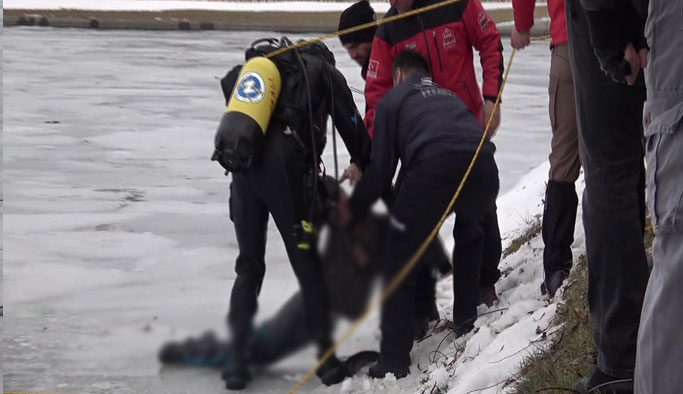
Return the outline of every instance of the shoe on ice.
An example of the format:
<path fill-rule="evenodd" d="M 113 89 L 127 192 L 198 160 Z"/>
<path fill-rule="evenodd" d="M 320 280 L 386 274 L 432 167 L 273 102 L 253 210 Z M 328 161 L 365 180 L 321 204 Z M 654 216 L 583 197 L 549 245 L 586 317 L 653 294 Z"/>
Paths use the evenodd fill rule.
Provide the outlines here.
<path fill-rule="evenodd" d="M 223 370 L 222 379 L 225 381 L 226 389 L 231 390 L 241 390 L 245 388 L 248 384 L 251 381 L 252 377 L 247 367 L 244 363 L 236 364 L 238 363 L 232 363 Z"/>
<path fill-rule="evenodd" d="M 396 379 L 400 379 L 406 377 L 410 372 L 409 367 L 397 368 L 391 368 L 387 366 L 381 361 L 380 361 L 369 369 L 369 376 L 377 379 L 381 379 L 385 378 L 386 374 L 392 373 Z"/>
<path fill-rule="evenodd" d="M 486 286 L 480 287 L 480 304 L 484 304 L 489 308 L 498 303 L 499 299 L 496 293 L 495 289 L 495 285 Z"/>
<path fill-rule="evenodd" d="M 634 392 L 633 379 L 620 379 L 605 374 L 598 369 L 597 369 L 590 378 L 583 378 L 576 383 L 573 388 L 577 392 L 584 394 L 592 393 L 599 394 L 633 394 Z"/>

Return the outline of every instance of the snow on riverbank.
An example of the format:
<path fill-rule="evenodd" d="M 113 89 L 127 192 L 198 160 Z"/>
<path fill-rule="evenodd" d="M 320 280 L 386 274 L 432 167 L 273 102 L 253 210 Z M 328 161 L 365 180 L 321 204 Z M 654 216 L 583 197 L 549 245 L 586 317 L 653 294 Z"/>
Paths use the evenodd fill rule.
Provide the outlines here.
<path fill-rule="evenodd" d="M 290 12 L 313 11 L 343 11 L 354 2 L 289 1 L 257 2 L 204 1 L 160 0 L 100 0 L 96 1 L 88 0 L 4 0 L 4 9 L 25 9 L 38 10 L 63 9 L 122 11 L 155 11 L 188 10 L 239 11 L 249 11 L 258 12 L 269 11 Z M 487 10 L 511 8 L 511 3 L 499 2 L 488 2 L 483 4 Z M 376 12 L 383 13 L 389 9 L 389 2 L 371 2 Z"/>

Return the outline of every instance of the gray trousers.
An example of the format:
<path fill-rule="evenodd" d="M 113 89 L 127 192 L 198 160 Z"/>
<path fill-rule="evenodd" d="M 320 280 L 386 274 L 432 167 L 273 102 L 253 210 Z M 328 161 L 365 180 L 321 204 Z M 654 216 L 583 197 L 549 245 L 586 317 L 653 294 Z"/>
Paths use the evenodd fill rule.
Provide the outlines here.
<path fill-rule="evenodd" d="M 683 3 L 679 0 L 650 0 L 648 21 L 646 27 L 646 37 L 651 48 L 646 70 L 647 100 L 644 112 L 648 177 L 647 197 L 656 236 L 653 247 L 654 266 L 648 285 L 642 312 L 638 345 L 635 381 L 636 394 L 668 394 L 681 393 L 683 389 L 683 290 L 683 57 Z"/>

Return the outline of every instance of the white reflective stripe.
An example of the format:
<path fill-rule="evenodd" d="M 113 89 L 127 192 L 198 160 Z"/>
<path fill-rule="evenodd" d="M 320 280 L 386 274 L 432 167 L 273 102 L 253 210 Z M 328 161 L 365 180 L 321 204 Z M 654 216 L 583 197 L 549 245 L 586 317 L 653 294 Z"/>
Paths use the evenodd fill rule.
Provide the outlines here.
<path fill-rule="evenodd" d="M 403 232 L 406 230 L 406 226 L 393 216 L 390 216 L 390 226 L 397 230 L 401 232 Z"/>

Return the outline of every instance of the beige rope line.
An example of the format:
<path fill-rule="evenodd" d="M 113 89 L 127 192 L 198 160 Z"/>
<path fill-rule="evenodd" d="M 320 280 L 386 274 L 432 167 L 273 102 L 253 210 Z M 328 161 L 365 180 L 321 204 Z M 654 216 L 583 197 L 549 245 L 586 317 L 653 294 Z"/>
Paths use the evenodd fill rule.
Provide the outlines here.
<path fill-rule="evenodd" d="M 270 58 L 281 54 L 293 49 L 309 45 L 316 42 L 320 42 L 328 39 L 363 30 L 371 27 L 378 26 L 412 16 L 436 9 L 462 1 L 463 0 L 447 0 L 442 2 L 416 9 L 379 20 L 356 26 L 317 37 L 308 40 L 304 40 L 276 50 L 264 56 Z"/>

